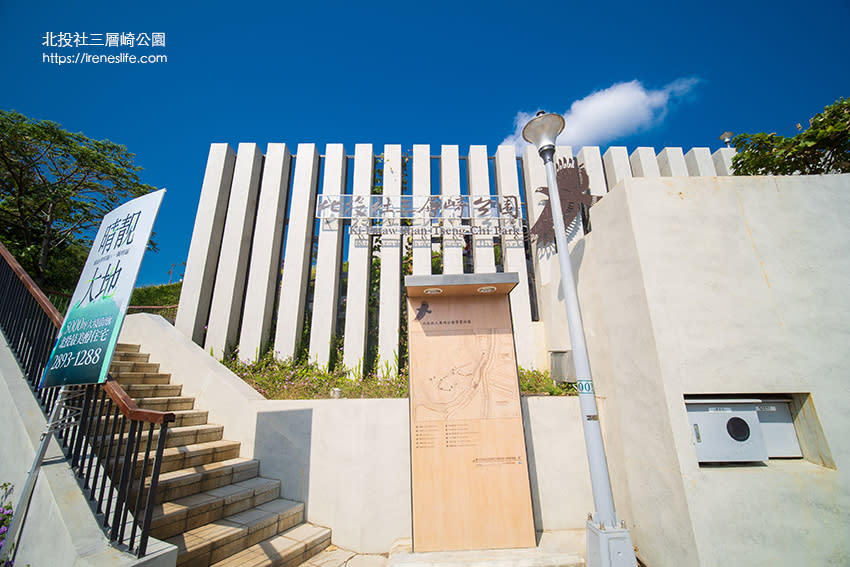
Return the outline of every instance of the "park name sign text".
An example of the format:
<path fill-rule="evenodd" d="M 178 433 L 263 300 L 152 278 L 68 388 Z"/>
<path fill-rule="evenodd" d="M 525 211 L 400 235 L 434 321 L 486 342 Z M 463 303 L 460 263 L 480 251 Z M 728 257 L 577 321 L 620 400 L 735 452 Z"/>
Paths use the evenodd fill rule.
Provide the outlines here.
<path fill-rule="evenodd" d="M 72 299 L 44 373 L 40 387 L 97 383 L 105 381 L 110 363 L 138 273 L 165 190 L 163 189 L 135 199 L 114 209 L 103 218 Z"/>
<path fill-rule="evenodd" d="M 483 236 L 522 235 L 521 211 L 518 199 L 513 196 L 477 196 L 459 195 L 450 197 L 433 195 L 352 195 L 322 194 L 317 196 L 316 217 L 323 220 L 351 219 L 350 233 L 358 236 L 371 235 L 398 236 L 406 235 L 435 237 L 468 235 Z"/>

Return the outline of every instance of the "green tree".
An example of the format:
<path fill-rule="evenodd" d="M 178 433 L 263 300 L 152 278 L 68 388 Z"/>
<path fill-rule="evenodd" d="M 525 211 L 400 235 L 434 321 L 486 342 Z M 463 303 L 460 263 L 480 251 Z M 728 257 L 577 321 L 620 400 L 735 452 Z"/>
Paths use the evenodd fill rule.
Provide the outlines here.
<path fill-rule="evenodd" d="M 845 173 L 850 171 L 850 101 L 841 98 L 810 119 L 808 128 L 803 130 L 801 125 L 797 123 L 798 134 L 792 137 L 781 136 L 774 133 L 740 134 L 734 137 L 732 143 L 738 152 L 733 158 L 733 167 L 736 175 L 779 175 Z"/>
<path fill-rule="evenodd" d="M 107 140 L 93 140 L 80 133 L 70 133 L 52 121 L 31 119 L 16 112 L 0 110 L 0 238 L 39 285 L 65 291 L 72 289 L 80 274 L 97 227 L 102 217 L 120 203 L 152 191 L 153 187 L 140 183 L 137 173 L 142 169 L 134 164 L 134 155 L 123 146 Z"/>

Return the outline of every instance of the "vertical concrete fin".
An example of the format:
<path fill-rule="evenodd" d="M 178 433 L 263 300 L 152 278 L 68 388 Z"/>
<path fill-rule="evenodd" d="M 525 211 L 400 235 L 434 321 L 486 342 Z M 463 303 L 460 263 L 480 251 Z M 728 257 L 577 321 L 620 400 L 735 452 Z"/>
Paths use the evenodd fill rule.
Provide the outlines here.
<path fill-rule="evenodd" d="M 443 199 L 450 198 L 461 195 L 459 162 L 459 148 L 455 145 L 443 145 L 441 149 L 440 170 L 440 192 Z M 462 236 L 444 234 L 442 238 L 443 258 L 443 274 L 463 274 L 463 250 L 466 242 Z M 445 229 L 460 227 L 460 220 L 451 220 L 445 218 L 441 221 Z"/>
<path fill-rule="evenodd" d="M 414 145 L 412 160 L 412 194 L 417 197 L 423 198 L 431 195 L 431 188 L 430 145 Z M 413 275 L 427 275 L 432 273 L 431 258 L 431 239 L 430 234 L 414 234 L 411 239 L 413 259 L 412 271 Z M 427 215 L 422 220 L 413 222 L 413 227 L 421 227 L 430 226 L 431 222 Z"/>
<path fill-rule="evenodd" d="M 517 272 L 519 276 L 519 284 L 510 292 L 511 311 L 516 347 L 517 363 L 524 368 L 535 368 L 536 348 L 532 326 L 527 266 L 521 224 L 516 227 L 507 226 L 502 222 L 503 228 L 513 229 L 517 228 L 521 229 L 514 234 L 503 234 L 501 238 L 504 270 L 508 272 Z M 516 163 L 516 149 L 512 146 L 503 145 L 498 147 L 495 158 L 494 169 L 497 193 L 501 196 L 515 196 L 521 203 Z"/>
<path fill-rule="evenodd" d="M 692 148 L 685 156 L 686 165 L 690 176 L 715 176 L 716 172 L 709 148 L 702 147 L 700 148 Z"/>
<path fill-rule="evenodd" d="M 724 147 L 719 149 L 712 154 L 712 158 L 716 171 L 716 175 L 721 176 L 728 176 L 733 175 L 732 159 L 736 152 L 735 148 L 728 147 Z"/>
<path fill-rule="evenodd" d="M 239 143 L 226 217 L 219 260 L 219 267 L 216 275 L 204 348 L 220 360 L 227 349 L 236 346 L 243 303 L 249 262 L 263 161 L 263 156 L 258 146 L 252 143 Z"/>
<path fill-rule="evenodd" d="M 569 338 L 562 295 L 559 288 L 561 279 L 558 260 L 555 254 L 555 245 L 553 241 L 545 245 L 532 244 L 532 257 L 536 276 L 535 279 L 540 318 L 546 328 L 546 346 L 549 351 L 569 351 Z M 527 213 L 530 227 L 534 227 L 539 219 L 550 227 L 552 222 L 549 198 L 539 189 L 548 187 L 544 164 L 536 149 L 529 145 L 525 150 L 523 157 L 523 171 Z M 555 161 L 571 157 L 571 149 L 567 147 L 556 147 Z M 575 234 L 575 226 L 571 224 L 567 229 L 569 234 Z"/>
<path fill-rule="evenodd" d="M 603 156 L 603 163 L 608 187 L 609 191 L 613 190 L 616 185 L 621 181 L 626 178 L 632 177 L 631 169 L 626 147 L 616 146 L 608 147 L 608 149 Z"/>
<path fill-rule="evenodd" d="M 467 175 L 470 199 L 481 198 L 490 200 L 489 166 L 486 146 L 480 145 L 470 146 L 467 162 Z M 493 236 L 485 235 L 478 235 L 472 234 L 474 273 L 495 273 L 496 269 L 493 242 Z M 478 209 L 474 205 L 474 201 L 471 206 L 473 214 L 477 214 Z"/>
<path fill-rule="evenodd" d="M 366 350 L 366 342 L 368 311 L 368 300 L 371 254 L 371 239 L 367 232 L 369 219 L 358 221 L 352 218 L 348 255 L 348 276 L 346 302 L 343 362 L 348 369 L 355 372 L 361 372 Z M 374 172 L 374 156 L 371 144 L 357 144 L 355 148 L 353 195 L 367 197 L 371 194 Z M 361 227 L 363 231 L 355 234 Z"/>
<path fill-rule="evenodd" d="M 275 298 L 280 270 L 281 247 L 288 196 L 291 162 L 291 153 L 284 143 L 270 143 L 267 148 L 259 196 L 243 315 L 239 341 L 239 355 L 242 360 L 256 361 L 262 350 L 268 346 Z"/>
<path fill-rule="evenodd" d="M 682 148 L 678 147 L 666 147 L 658 154 L 658 163 L 661 176 L 668 177 L 688 176 L 688 172 Z"/>
<path fill-rule="evenodd" d="M 401 274 L 401 236 L 385 234 L 381 236 L 380 256 L 381 260 L 379 298 L 378 354 L 378 371 L 380 376 L 387 376 L 397 371 L 397 360 L 399 337 Z M 383 195 L 391 197 L 402 195 L 402 158 L 400 145 L 385 145 L 384 150 L 383 179 Z M 384 218 L 382 222 L 385 227 L 400 227 L 400 221 L 393 219 Z"/>
<path fill-rule="evenodd" d="M 175 323 L 175 327 L 197 344 L 203 344 L 217 268 L 228 203 L 236 158 L 236 154 L 227 143 L 211 144 L 192 235 Z"/>
<path fill-rule="evenodd" d="M 314 144 L 299 144 L 296 156 L 289 219 L 286 238 L 274 348 L 276 357 L 283 359 L 294 356 L 298 348 L 303 327 L 306 296 L 310 274 L 311 250 L 319 166 L 319 154 Z"/>
<path fill-rule="evenodd" d="M 343 236 L 343 221 L 334 219 L 319 220 L 319 228 L 315 283 L 313 298 L 313 309 L 310 336 L 309 357 L 321 366 L 326 367 L 330 360 L 332 342 L 336 332 L 339 298 L 339 275 Z M 323 195 L 341 195 L 345 193 L 347 160 L 342 144 L 328 144 L 326 148 L 322 190 Z"/>
<path fill-rule="evenodd" d="M 654 148 L 650 147 L 638 147 L 632 153 L 629 159 L 632 172 L 635 177 L 658 177 L 661 175 L 655 153 Z"/>
<path fill-rule="evenodd" d="M 606 183 L 600 150 L 598 146 L 586 146 L 581 149 L 577 155 L 577 162 L 584 167 L 589 179 L 590 190 L 590 194 L 596 196 L 604 196 L 608 190 Z"/>
<path fill-rule="evenodd" d="M 567 238 L 569 245 L 584 236 L 584 229 L 581 216 L 576 214 L 566 225 Z M 557 146 L 555 155 L 556 165 L 556 173 L 558 169 L 558 164 L 568 163 L 573 157 L 572 148 L 568 146 Z M 560 269 L 557 272 L 557 279 L 560 283 Z M 562 202 L 562 207 L 566 204 Z M 556 295 L 560 295 L 559 291 Z"/>

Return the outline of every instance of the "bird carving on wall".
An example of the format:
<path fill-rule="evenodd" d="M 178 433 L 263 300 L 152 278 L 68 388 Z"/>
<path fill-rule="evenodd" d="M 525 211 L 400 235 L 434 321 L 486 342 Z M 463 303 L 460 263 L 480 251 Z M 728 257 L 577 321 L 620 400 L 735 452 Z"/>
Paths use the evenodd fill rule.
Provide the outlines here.
<path fill-rule="evenodd" d="M 420 306 L 417 310 L 416 317 L 415 315 L 415 320 L 418 321 L 422 320 L 426 315 L 432 312 L 429 307 L 429 303 L 422 301 Z"/>
<path fill-rule="evenodd" d="M 568 226 L 573 219 L 580 211 L 581 205 L 592 206 L 598 199 L 589 194 L 589 178 L 583 165 L 579 164 L 575 158 L 560 158 L 556 164 L 556 177 L 559 190 L 559 196 L 563 213 L 564 225 Z M 530 236 L 533 242 L 540 246 L 544 246 L 552 244 L 555 238 L 551 202 L 549 198 L 549 189 L 545 187 L 539 187 L 534 191 L 547 197 L 544 207 L 534 224 L 530 229 Z"/>

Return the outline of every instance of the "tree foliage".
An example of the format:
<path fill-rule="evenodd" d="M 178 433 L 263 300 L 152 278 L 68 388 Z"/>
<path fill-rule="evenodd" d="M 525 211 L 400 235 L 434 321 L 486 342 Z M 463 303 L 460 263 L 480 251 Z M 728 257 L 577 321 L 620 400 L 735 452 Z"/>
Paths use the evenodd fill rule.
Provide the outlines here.
<path fill-rule="evenodd" d="M 850 171 L 850 101 L 842 98 L 810 119 L 808 128 L 803 130 L 801 124 L 796 125 L 800 133 L 792 137 L 781 136 L 774 133 L 742 134 L 735 136 L 732 142 L 738 153 L 733 157 L 733 167 L 736 175 L 779 175 L 845 173 Z"/>
<path fill-rule="evenodd" d="M 70 133 L 51 121 L 30 119 L 16 112 L 0 110 L 0 238 L 39 285 L 65 291 L 73 287 L 81 271 L 95 232 L 102 217 L 122 202 L 149 192 L 155 188 L 140 182 L 137 173 L 142 169 L 134 164 L 134 155 L 123 146 L 107 140 L 93 140 L 80 133 Z"/>

